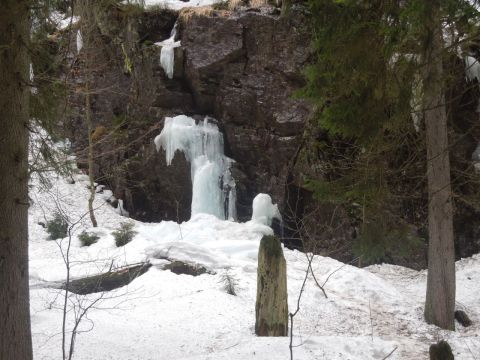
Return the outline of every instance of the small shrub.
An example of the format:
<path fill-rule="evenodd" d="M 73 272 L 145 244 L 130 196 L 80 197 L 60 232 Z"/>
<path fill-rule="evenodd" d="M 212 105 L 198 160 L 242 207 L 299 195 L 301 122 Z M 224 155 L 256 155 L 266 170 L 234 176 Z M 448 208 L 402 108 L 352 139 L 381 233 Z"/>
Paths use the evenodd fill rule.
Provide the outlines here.
<path fill-rule="evenodd" d="M 167 3 L 168 2 L 163 2 L 165 3 L 162 3 L 151 5 L 146 8 L 146 12 L 152 14 L 159 16 L 160 15 L 164 12 L 169 10 Z"/>
<path fill-rule="evenodd" d="M 221 2 L 214 3 L 212 6 L 213 9 L 216 10 L 229 10 L 229 1 L 219 1 Z"/>
<path fill-rule="evenodd" d="M 223 283 L 223 288 L 227 294 L 235 296 L 237 295 L 236 289 L 238 284 L 238 280 L 230 273 L 230 269 L 228 267 L 223 273 L 220 278 L 220 283 Z"/>
<path fill-rule="evenodd" d="M 89 246 L 97 242 L 99 238 L 99 236 L 93 233 L 89 233 L 85 231 L 83 231 L 78 237 L 83 247 L 84 246 Z"/>
<path fill-rule="evenodd" d="M 68 224 L 66 220 L 61 213 L 57 212 L 56 212 L 52 220 L 47 221 L 47 228 L 46 230 L 49 235 L 49 240 L 54 240 L 63 238 L 67 236 L 68 228 Z"/>
<path fill-rule="evenodd" d="M 121 223 L 119 229 L 112 232 L 113 237 L 114 235 L 115 242 L 117 247 L 123 246 L 132 241 L 134 236 L 138 233 L 132 229 L 136 225 L 133 223 Z"/>

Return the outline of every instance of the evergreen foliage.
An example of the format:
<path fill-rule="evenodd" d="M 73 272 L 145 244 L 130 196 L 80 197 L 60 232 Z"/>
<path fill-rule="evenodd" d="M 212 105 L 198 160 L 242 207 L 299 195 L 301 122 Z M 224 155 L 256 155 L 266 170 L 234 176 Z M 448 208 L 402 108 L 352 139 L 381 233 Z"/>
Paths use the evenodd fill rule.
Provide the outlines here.
<path fill-rule="evenodd" d="M 115 242 L 117 247 L 120 247 L 125 245 L 132 241 L 137 232 L 133 230 L 135 224 L 130 222 L 123 222 L 118 229 L 112 232 L 113 237 L 114 235 Z"/>
<path fill-rule="evenodd" d="M 46 230 L 49 235 L 49 240 L 54 240 L 61 239 L 66 237 L 68 233 L 68 223 L 65 218 L 60 212 L 55 212 L 52 220 L 47 221 L 47 230 Z"/>
<path fill-rule="evenodd" d="M 422 242 L 414 230 L 425 226 L 426 208 L 425 177 L 418 175 L 425 166 L 425 134 L 420 122 L 421 116 L 423 65 L 421 55 L 428 39 L 424 24 L 425 17 L 429 10 L 429 2 L 416 0 L 402 1 L 368 0 L 311 0 L 309 4 L 312 16 L 313 41 L 315 56 L 313 64 L 305 70 L 307 84 L 300 93 L 314 104 L 315 115 L 306 130 L 307 146 L 302 150 L 301 157 L 311 168 L 321 158 L 321 165 L 317 176 L 306 179 L 306 186 L 319 201 L 337 203 L 346 206 L 358 233 L 354 251 L 367 262 L 383 260 L 388 253 L 406 253 Z M 456 49 L 468 49 L 473 34 L 478 32 L 478 11 L 467 1 L 441 0 L 446 31 L 453 33 L 452 45 L 445 53 L 445 57 L 455 56 Z M 445 80 L 446 85 L 463 74 L 451 73 Z"/>
<path fill-rule="evenodd" d="M 220 281 L 223 285 L 223 288 L 227 294 L 235 296 L 237 296 L 237 291 L 238 279 L 230 272 L 230 268 L 226 268 L 222 275 L 221 276 Z"/>
<path fill-rule="evenodd" d="M 84 246 L 89 246 L 95 243 L 99 240 L 99 236 L 93 233 L 90 233 L 86 231 L 82 231 L 82 232 L 78 237 L 83 247 Z"/>

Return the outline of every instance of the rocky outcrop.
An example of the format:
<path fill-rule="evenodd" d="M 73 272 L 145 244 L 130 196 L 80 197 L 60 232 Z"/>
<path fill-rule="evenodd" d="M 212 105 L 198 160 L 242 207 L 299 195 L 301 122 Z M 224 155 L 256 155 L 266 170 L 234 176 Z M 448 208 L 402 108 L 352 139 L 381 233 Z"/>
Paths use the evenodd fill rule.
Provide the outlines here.
<path fill-rule="evenodd" d="M 238 186 L 238 212 L 241 220 L 250 217 L 253 197 L 260 192 L 270 193 L 274 200 L 283 206 L 286 183 L 290 165 L 295 156 L 304 124 L 310 113 L 310 109 L 304 101 L 293 98 L 294 92 L 303 85 L 302 71 L 308 62 L 310 54 L 306 16 L 300 8 L 287 17 L 272 16 L 273 8 L 266 8 L 257 12 L 243 12 L 231 14 L 220 13 L 216 16 L 180 16 L 181 38 L 185 56 L 185 77 L 193 93 L 196 108 L 201 112 L 211 114 L 218 119 L 224 131 L 227 148 L 225 153 L 236 161 L 234 173 Z"/>
<path fill-rule="evenodd" d="M 285 184 L 299 145 L 304 123 L 311 112 L 305 101 L 293 97 L 295 91 L 303 85 L 302 72 L 310 57 L 306 12 L 300 7 L 293 9 L 289 16 L 281 17 L 273 6 L 259 9 L 232 12 L 217 10 L 202 11 L 190 10 L 180 13 L 177 38 L 183 45 L 175 50 L 175 71 L 173 80 L 168 79 L 159 64 L 160 48 L 152 44 L 168 37 L 174 22 L 171 11 L 147 12 L 131 17 L 117 15 L 110 18 L 107 27 L 102 19 L 98 30 L 105 42 L 98 63 L 115 65 L 103 68 L 96 78 L 95 88 L 108 89 L 95 96 L 93 107 L 96 114 L 96 125 L 104 126 L 112 133 L 97 143 L 97 178 L 111 187 L 117 197 L 124 199 L 124 205 L 133 217 L 149 221 L 188 219 L 191 194 L 191 183 L 185 160 L 180 154 L 171 167 L 167 167 L 161 153 L 155 154 L 153 139 L 161 129 L 164 117 L 178 114 L 214 116 L 225 135 L 226 155 L 236 160 L 232 172 L 237 182 L 238 212 L 240 220 L 250 219 L 253 196 L 260 192 L 268 193 L 282 206 L 285 196 Z M 70 123 L 70 133 L 74 138 L 77 152 L 81 154 L 86 145 L 81 116 L 83 106 L 81 98 L 75 98 L 77 112 Z M 133 65 L 132 73 L 125 72 L 124 63 L 126 56 Z"/>

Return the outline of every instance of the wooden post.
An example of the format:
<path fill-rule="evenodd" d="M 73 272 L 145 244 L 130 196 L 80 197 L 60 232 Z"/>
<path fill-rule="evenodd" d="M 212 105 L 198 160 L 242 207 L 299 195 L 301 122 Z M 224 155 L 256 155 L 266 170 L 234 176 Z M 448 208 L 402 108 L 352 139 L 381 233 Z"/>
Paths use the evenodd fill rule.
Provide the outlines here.
<path fill-rule="evenodd" d="M 280 241 L 274 236 L 264 236 L 260 243 L 258 258 L 257 282 L 256 316 L 255 333 L 259 336 L 288 336 L 288 303 L 286 269 L 286 263 Z"/>

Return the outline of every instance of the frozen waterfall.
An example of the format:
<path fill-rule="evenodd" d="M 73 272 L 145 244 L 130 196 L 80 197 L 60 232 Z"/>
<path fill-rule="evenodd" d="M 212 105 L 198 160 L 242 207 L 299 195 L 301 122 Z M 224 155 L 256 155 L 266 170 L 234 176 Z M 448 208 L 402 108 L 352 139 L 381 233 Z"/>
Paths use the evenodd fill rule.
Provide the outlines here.
<path fill-rule="evenodd" d="M 183 115 L 172 117 L 166 117 L 164 127 L 160 134 L 154 139 L 157 151 L 163 148 L 166 152 L 167 165 L 170 165 L 177 150 L 184 153 L 191 166 L 192 193 L 191 216 L 201 213 L 213 214 L 220 219 L 234 220 L 236 216 L 236 185 L 230 171 L 230 167 L 233 160 L 224 155 L 223 135 L 215 124 L 211 122 L 211 118 L 207 117 L 197 125 L 194 119 Z"/>
<path fill-rule="evenodd" d="M 174 49 L 182 44 L 180 41 L 175 41 L 177 25 L 176 22 L 172 30 L 169 38 L 161 42 L 155 43 L 156 46 L 161 46 L 160 59 L 160 64 L 164 70 L 165 73 L 169 79 L 173 79 L 174 67 Z"/>

